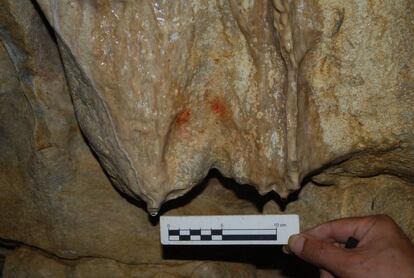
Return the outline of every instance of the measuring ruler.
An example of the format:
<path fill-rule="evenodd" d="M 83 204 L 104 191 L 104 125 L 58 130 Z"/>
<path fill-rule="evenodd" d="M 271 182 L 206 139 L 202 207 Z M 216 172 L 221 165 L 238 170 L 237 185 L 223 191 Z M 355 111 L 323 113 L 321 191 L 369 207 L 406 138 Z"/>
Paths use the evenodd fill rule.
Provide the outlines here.
<path fill-rule="evenodd" d="M 164 245 L 286 245 L 290 236 L 299 233 L 299 215 L 231 215 L 223 216 L 160 216 L 160 227 L 161 243 Z"/>

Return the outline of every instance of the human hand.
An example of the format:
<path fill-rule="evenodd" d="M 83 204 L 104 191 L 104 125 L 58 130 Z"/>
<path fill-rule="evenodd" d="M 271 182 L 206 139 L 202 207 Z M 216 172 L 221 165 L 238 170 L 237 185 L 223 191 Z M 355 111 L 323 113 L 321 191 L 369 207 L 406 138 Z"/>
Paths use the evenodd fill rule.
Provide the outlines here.
<path fill-rule="evenodd" d="M 291 253 L 321 269 L 321 277 L 334 277 L 333 275 L 341 277 L 414 277 L 414 246 L 408 238 L 394 221 L 390 217 L 383 215 L 349 218 L 336 220 L 323 224 L 300 234 L 292 236 L 289 240 L 288 248 Z M 350 236 L 360 241 L 356 248 L 351 249 L 345 249 L 345 243 Z"/>

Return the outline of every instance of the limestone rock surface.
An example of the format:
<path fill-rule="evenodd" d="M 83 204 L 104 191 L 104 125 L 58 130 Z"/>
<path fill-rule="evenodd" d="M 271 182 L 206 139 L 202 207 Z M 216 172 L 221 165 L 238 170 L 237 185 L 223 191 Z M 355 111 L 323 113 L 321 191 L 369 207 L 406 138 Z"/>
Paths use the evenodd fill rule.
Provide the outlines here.
<path fill-rule="evenodd" d="M 182 195 L 203 179 L 211 168 L 217 168 L 226 176 L 235 178 L 239 182 L 255 185 L 262 194 L 274 189 L 287 195 L 289 185 L 285 182 L 286 170 L 284 96 L 285 73 L 283 60 L 279 53 L 272 21 L 273 11 L 270 1 L 189 1 L 58 1 L 40 0 L 39 3 L 57 35 L 79 124 L 106 171 L 120 190 L 132 196 L 141 198 L 147 202 L 149 211 L 156 214 L 163 202 Z"/>
<path fill-rule="evenodd" d="M 298 75 L 298 121 L 297 140 L 300 175 L 305 176 L 311 172 L 321 168 L 343 175 L 368 177 L 383 174 L 389 174 L 413 181 L 414 169 L 414 99 L 413 95 L 414 65 L 414 30 L 412 20 L 414 5 L 412 1 L 347 1 L 308 1 L 316 6 L 321 23 L 320 35 L 317 41 L 303 58 Z"/>
<path fill-rule="evenodd" d="M 393 218 L 410 238 L 414 240 L 414 208 L 412 205 L 414 201 L 414 190 L 412 185 L 400 179 L 391 176 L 383 175 L 377 177 L 365 178 L 334 177 L 335 181 L 335 186 L 322 186 L 311 182 L 305 186 L 299 194 L 297 202 L 288 203 L 285 213 L 296 213 L 301 212 L 301 229 L 305 230 L 333 219 L 337 219 L 347 217 L 362 216 L 380 214 L 386 214 Z M 268 202 L 264 208 L 264 212 L 268 214 L 275 213 L 280 213 L 280 209 L 274 203 Z M 330 176 L 330 181 L 334 178 Z"/>
<path fill-rule="evenodd" d="M 133 265 L 123 264 L 106 259 L 87 259 L 73 262 L 67 261 L 64 262 L 55 260 L 29 249 L 21 248 L 8 258 L 4 271 L 4 276 L 9 277 L 21 278 L 28 277 L 39 278 L 52 277 L 103 278 L 128 278 L 132 277 L 141 278 L 177 278 L 181 277 L 198 278 L 229 278 L 233 277 L 250 278 L 256 277 L 254 266 L 234 263 L 210 262 L 174 262 L 167 264 L 147 264 Z"/>
<path fill-rule="evenodd" d="M 275 263 L 262 269 L 256 260 L 216 257 L 210 262 L 190 257 L 185 261 L 167 257 L 159 242 L 157 219 L 149 216 L 146 211 L 167 215 L 188 215 L 298 213 L 301 217 L 302 229 L 339 217 L 385 213 L 393 217 L 414 241 L 414 69 L 414 2 L 409 0 L 386 1 L 328 0 L 221 1 L 43 0 L 0 0 L 0 257 L 7 253 L 4 277 L 29 277 L 35 272 L 41 277 L 104 277 L 107 271 L 125 277 L 266 277 L 297 267 Z"/>
<path fill-rule="evenodd" d="M 226 1 L 218 3 L 213 1 L 171 2 L 147 1 L 140 3 L 132 1 L 62 1 L 40 0 L 39 4 L 57 35 L 80 126 L 108 174 L 121 191 L 146 201 L 151 212 L 155 213 L 165 201 L 182 195 L 203 179 L 211 167 L 217 168 L 225 175 L 256 186 L 262 194 L 273 189 L 284 196 L 299 186 L 299 182 L 313 171 L 349 159 L 360 166 L 371 156 L 379 162 L 358 171 L 372 174 L 385 172 L 412 178 L 413 156 L 401 153 L 413 153 L 412 84 L 407 80 L 412 80 L 412 2 L 406 1 L 369 3 L 358 1 L 275 1 L 272 6 L 269 1 Z M 386 18 L 396 16 L 401 20 L 393 21 Z M 362 33 L 361 26 L 368 26 Z"/>

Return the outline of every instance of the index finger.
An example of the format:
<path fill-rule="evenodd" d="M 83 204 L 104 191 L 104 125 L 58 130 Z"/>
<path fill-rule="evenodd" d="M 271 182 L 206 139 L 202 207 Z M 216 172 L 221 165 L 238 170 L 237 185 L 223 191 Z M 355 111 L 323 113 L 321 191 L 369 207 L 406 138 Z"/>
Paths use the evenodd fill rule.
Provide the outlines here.
<path fill-rule="evenodd" d="M 349 237 L 353 237 L 360 240 L 364 237 L 376 222 L 376 216 L 369 216 L 367 217 L 358 217 L 346 218 L 335 220 L 322 224 L 304 232 L 304 233 L 312 236 L 321 240 L 334 241 L 344 243 L 348 240 Z"/>

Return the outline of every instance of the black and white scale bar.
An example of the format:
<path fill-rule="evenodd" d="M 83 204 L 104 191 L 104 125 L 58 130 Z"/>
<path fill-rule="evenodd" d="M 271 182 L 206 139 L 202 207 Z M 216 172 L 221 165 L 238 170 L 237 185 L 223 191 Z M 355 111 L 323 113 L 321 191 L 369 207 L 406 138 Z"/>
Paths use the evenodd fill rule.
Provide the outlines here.
<path fill-rule="evenodd" d="M 236 240 L 240 241 L 253 240 L 272 240 L 277 241 L 277 228 L 273 229 L 227 229 L 225 230 L 221 229 L 215 230 L 202 229 L 195 229 L 191 230 L 189 229 L 179 230 L 181 229 L 168 230 L 169 241 L 186 241 L 190 240 L 199 241 L 217 240 L 224 241 L 232 241 Z"/>
<path fill-rule="evenodd" d="M 233 215 L 229 216 L 191 216 L 161 217 L 160 221 L 161 235 L 161 242 L 165 245 L 240 245 L 253 244 L 257 245 L 270 244 L 286 244 L 289 236 L 299 232 L 299 219 L 297 215 Z"/>

